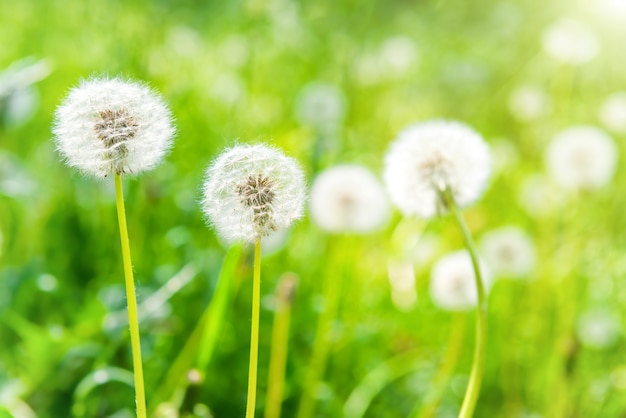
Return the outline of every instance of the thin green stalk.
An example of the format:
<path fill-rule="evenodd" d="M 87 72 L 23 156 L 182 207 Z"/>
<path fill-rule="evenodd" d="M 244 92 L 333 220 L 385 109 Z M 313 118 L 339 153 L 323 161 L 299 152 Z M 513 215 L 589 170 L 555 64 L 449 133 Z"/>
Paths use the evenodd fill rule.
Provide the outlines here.
<path fill-rule="evenodd" d="M 130 249 L 125 212 L 122 180 L 120 174 L 115 174 L 116 200 L 122 250 L 125 278 L 131 345 L 134 373 L 134 378 L 136 397 L 136 410 L 138 418 L 146 418 L 146 407 L 144 383 L 142 363 L 136 297 L 135 291 Z"/>
<path fill-rule="evenodd" d="M 440 367 L 436 373 L 421 405 L 417 405 L 411 413 L 409 417 L 426 418 L 434 417 L 438 407 L 444 394 L 446 385 L 455 369 L 463 347 L 466 325 L 466 315 L 460 312 L 455 314 L 452 324 L 445 354 Z"/>
<path fill-rule="evenodd" d="M 478 253 L 469 229 L 454 200 L 449 189 L 445 189 L 442 193 L 445 200 L 446 206 L 449 209 L 461 231 L 468 251 L 470 255 L 475 275 L 475 280 L 477 291 L 476 324 L 475 346 L 474 351 L 473 364 L 468 385 L 462 406 L 459 414 L 459 418 L 469 418 L 473 416 L 474 411 L 479 395 L 484 369 L 486 352 L 487 330 L 487 306 L 484 286 L 478 259 Z"/>
<path fill-rule="evenodd" d="M 279 418 L 281 414 L 281 408 L 283 399 L 285 370 L 288 350 L 288 341 L 292 302 L 297 278 L 292 274 L 288 274 L 281 279 L 276 294 L 277 303 L 276 308 L 272 333 L 267 395 L 265 410 L 265 418 Z"/>
<path fill-rule="evenodd" d="M 259 330 L 260 300 L 261 243 L 260 239 L 255 240 L 254 259 L 253 289 L 252 312 L 251 340 L 248 385 L 247 403 L 246 408 L 246 418 L 253 418 L 255 413 L 257 378 L 258 356 Z"/>
<path fill-rule="evenodd" d="M 313 414 L 315 406 L 315 398 L 320 379 L 323 377 L 328 356 L 330 350 L 332 345 L 332 330 L 333 322 L 336 316 L 339 302 L 341 282 L 342 277 L 337 277 L 337 275 L 327 274 L 324 280 L 324 309 L 319 319 L 312 350 L 311 360 L 308 366 L 305 378 L 303 392 L 296 416 L 298 418 L 310 418 Z"/>

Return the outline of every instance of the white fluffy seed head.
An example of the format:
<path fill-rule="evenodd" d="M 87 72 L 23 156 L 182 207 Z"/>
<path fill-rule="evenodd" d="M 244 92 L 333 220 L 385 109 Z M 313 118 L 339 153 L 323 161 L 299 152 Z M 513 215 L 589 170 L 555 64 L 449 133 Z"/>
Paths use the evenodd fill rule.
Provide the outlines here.
<path fill-rule="evenodd" d="M 340 165 L 323 171 L 315 180 L 311 191 L 310 204 L 311 214 L 314 221 L 322 228 L 330 232 L 337 233 L 345 232 L 364 233 L 370 232 L 384 226 L 389 216 L 389 203 L 383 186 L 373 173 L 368 169 L 359 165 Z"/>
<path fill-rule="evenodd" d="M 546 29 L 542 38 L 543 48 L 546 53 L 553 58 L 558 61 L 572 65 L 579 65 L 590 61 L 598 55 L 600 47 L 595 33 L 584 24 L 576 20 L 568 18 L 562 18 Z"/>
<path fill-rule="evenodd" d="M 275 231 L 286 228 L 303 214 L 305 195 L 305 184 L 303 172 L 295 160 L 284 155 L 281 151 L 266 145 L 238 145 L 222 153 L 207 170 L 203 190 L 202 209 L 220 237 L 228 243 L 241 242 L 252 242 L 269 235 Z"/>
<path fill-rule="evenodd" d="M 434 303 L 442 309 L 456 311 L 469 309 L 477 305 L 477 294 L 475 276 L 470 256 L 466 250 L 461 250 L 449 254 L 441 258 L 435 265 L 431 273 L 430 289 L 430 293 Z M 487 269 L 484 262 L 480 261 L 479 266 L 483 280 L 485 294 L 489 292 L 492 282 L 490 273 Z"/>
<path fill-rule="evenodd" d="M 494 276 L 517 279 L 522 279 L 527 278 L 533 272 L 536 261 L 536 253 L 532 238 L 525 231 L 516 226 L 507 226 L 488 232 L 482 237 L 480 245 L 481 253 Z"/>
<path fill-rule="evenodd" d="M 574 126 L 557 134 L 548 146 L 546 153 L 546 163 L 548 172 L 557 185 L 565 189 L 571 190 L 584 189 L 588 190 L 598 188 L 608 183 L 614 175 L 617 163 L 617 148 L 612 138 L 603 131 L 592 126 Z"/>
<path fill-rule="evenodd" d="M 111 174 L 131 173 L 135 174 L 152 169 L 159 164 L 170 148 L 175 130 L 172 123 L 172 115 L 160 96 L 145 85 L 117 78 L 95 78 L 87 80 L 83 80 L 78 87 L 72 89 L 61 105 L 56 110 L 53 131 L 57 148 L 68 165 L 75 167 L 81 171 L 101 178 Z"/>
<path fill-rule="evenodd" d="M 392 201 L 405 215 L 416 215 L 426 218 L 434 216 L 443 209 L 439 195 L 440 190 L 446 188 L 450 190 L 455 201 L 460 206 L 469 205 L 481 196 L 486 186 L 490 171 L 490 156 L 488 146 L 479 134 L 464 124 L 457 122 L 439 120 L 412 125 L 405 129 L 392 144 L 385 157 L 384 181 Z"/>

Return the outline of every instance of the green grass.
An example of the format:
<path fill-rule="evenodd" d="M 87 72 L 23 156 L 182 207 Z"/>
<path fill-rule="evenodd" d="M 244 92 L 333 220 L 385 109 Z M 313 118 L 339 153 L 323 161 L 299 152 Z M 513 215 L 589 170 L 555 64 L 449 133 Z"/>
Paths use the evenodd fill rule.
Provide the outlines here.
<path fill-rule="evenodd" d="M 517 224 L 532 234 L 540 260 L 529 282 L 498 281 L 489 295 L 487 361 L 476 417 L 560 416 L 615 417 L 626 414 L 625 284 L 626 276 L 626 174 L 622 162 L 611 184 L 590 194 L 570 195 L 554 190 L 553 197 L 565 203 L 556 208 L 544 201 L 545 215 L 528 214 L 518 195 L 529 176 L 544 173 L 543 152 L 553 135 L 570 124 L 600 124 L 597 110 L 607 95 L 626 86 L 626 60 L 623 55 L 624 30 L 616 19 L 583 2 L 525 0 L 506 3 L 490 0 L 469 2 L 341 1 L 120 1 L 0 0 L 0 69 L 25 56 L 49 60 L 53 72 L 35 86 L 40 102 L 32 119 L 18 126 L 0 116 L 0 415 L 30 407 L 39 418 L 104 417 L 134 410 L 131 352 L 126 323 L 111 324 L 107 319 L 125 309 L 123 273 L 112 179 L 96 182 L 63 165 L 54 149 L 50 129 L 55 108 L 78 79 L 95 74 L 124 75 L 146 81 L 162 93 L 174 112 L 178 131 L 173 151 L 161 167 L 125 184 L 127 216 L 139 305 L 188 265 L 193 276 L 140 324 L 148 407 L 151 412 L 166 401 L 184 417 L 201 417 L 202 403 L 218 418 L 242 417 L 245 411 L 252 288 L 252 250 L 228 254 L 204 222 L 197 203 L 205 167 L 221 149 L 237 142 L 270 141 L 301 161 L 310 182 L 319 170 L 341 162 L 361 162 L 380 174 L 384 152 L 399 130 L 415 121 L 441 117 L 465 121 L 486 136 L 497 163 L 502 157 L 495 147 L 505 137 L 518 158 L 493 176 L 484 198 L 463 213 L 475 237 L 505 224 Z M 406 237 L 390 242 L 400 215 L 396 215 L 383 232 L 344 240 L 324 234 L 307 216 L 293 227 L 286 248 L 263 259 L 257 416 L 264 410 L 273 314 L 269 300 L 284 272 L 296 272 L 300 284 L 292 310 L 283 417 L 296 416 L 320 311 L 323 276 L 342 278 L 342 296 L 316 417 L 341 417 L 346 402 L 358 387 L 370 400 L 363 418 L 406 418 L 427 393 L 444 355 L 454 315 L 434 307 L 427 292 L 430 269 L 438 257 L 464 245 L 450 217 L 424 223 L 425 233 L 438 238 L 433 257 L 415 263 L 418 304 L 408 312 L 400 311 L 391 301 L 386 262 L 403 249 Z M 561 15 L 578 17 L 596 30 L 603 52 L 592 62 L 568 71 L 541 52 L 541 31 Z M 335 84 L 348 99 L 345 121 L 335 132 L 323 134 L 298 123 L 294 109 L 300 89 L 312 80 Z M 602 350 L 583 345 L 575 333 L 579 317 L 590 310 L 605 310 L 620 320 L 618 341 Z M 509 95 L 517 86 L 529 83 L 544 87 L 553 102 L 552 112 L 530 123 L 517 121 L 508 110 Z M 469 312 L 464 350 L 442 396 L 439 417 L 455 416 L 460 407 L 471 366 L 474 329 Z M 393 36 L 405 36 L 416 44 L 416 61 L 401 75 L 383 68 L 373 80 L 367 62 Z M 202 366 L 202 383 L 186 381 L 187 369 Z M 626 157 L 626 137 L 613 133 L 623 162 Z M 380 370 L 386 384 L 371 383 L 371 372 Z M 220 289 L 222 271 L 231 287 Z M 409 357 L 404 369 L 393 360 Z M 208 333 L 218 338 L 212 343 L 202 337 Z M 215 311 L 220 325 L 210 318 Z"/>

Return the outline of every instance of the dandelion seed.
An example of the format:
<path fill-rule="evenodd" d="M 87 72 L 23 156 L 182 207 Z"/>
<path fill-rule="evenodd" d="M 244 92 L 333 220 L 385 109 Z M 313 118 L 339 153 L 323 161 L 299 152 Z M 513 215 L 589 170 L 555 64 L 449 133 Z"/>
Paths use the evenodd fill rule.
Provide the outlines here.
<path fill-rule="evenodd" d="M 489 267 L 494 276 L 519 279 L 528 277 L 532 272 L 535 266 L 536 258 L 535 248 L 531 237 L 523 230 L 515 226 L 507 226 L 492 231 L 484 235 L 481 241 L 481 251 L 485 261 Z"/>
<path fill-rule="evenodd" d="M 84 81 L 77 87 L 72 90 L 56 112 L 53 131 L 57 148 L 69 165 L 97 177 L 105 177 L 112 174 L 138 173 L 152 169 L 159 164 L 170 148 L 175 130 L 173 126 L 171 113 L 159 96 L 143 84 L 115 78 L 96 78 Z"/>
<path fill-rule="evenodd" d="M 458 206 L 467 206 L 479 198 L 485 188 L 490 172 L 490 157 L 488 147 L 480 135 L 464 124 L 448 121 L 432 121 L 413 125 L 402 131 L 392 145 L 385 158 L 384 179 L 392 201 L 405 215 L 416 215 L 426 218 L 433 216 L 445 209 L 440 197 L 441 191 L 448 189 Z"/>
<path fill-rule="evenodd" d="M 618 133 L 626 133 L 626 92 L 616 92 L 618 93 L 611 94 L 603 103 L 600 109 L 599 117 L 604 126 L 608 129 Z"/>
<path fill-rule="evenodd" d="M 447 310 L 456 311 L 469 309 L 475 307 L 477 302 L 477 292 L 475 275 L 469 253 L 465 250 L 461 250 L 449 254 L 443 257 L 436 263 L 431 272 L 430 293 L 434 303 L 442 309 Z M 491 285 L 491 276 L 484 263 L 480 261 L 480 268 L 483 278 L 483 284 L 487 295 Z"/>
<path fill-rule="evenodd" d="M 549 27 L 544 33 L 542 38 L 543 48 L 546 53 L 557 61 L 572 65 L 578 65 L 586 63 L 592 60 L 598 55 L 600 47 L 596 36 L 594 32 L 581 22 L 573 19 L 566 18 L 562 18 Z"/>
<path fill-rule="evenodd" d="M 567 129 L 556 135 L 548 147 L 546 153 L 546 162 L 548 172 L 557 185 L 565 189 L 573 190 L 580 189 L 596 189 L 608 183 L 614 175 L 617 163 L 617 149 L 613 139 L 603 131 L 592 126 L 576 126 Z"/>
<path fill-rule="evenodd" d="M 345 232 L 366 233 L 382 227 L 387 221 L 389 214 L 389 203 L 383 186 L 373 173 L 363 166 L 355 165 L 339 165 L 323 172 L 315 180 L 311 192 L 311 214 L 314 221 L 325 230 L 336 233 Z"/>
<path fill-rule="evenodd" d="M 202 208 L 205 214 L 221 238 L 228 243 L 240 241 L 249 242 L 268 236 L 277 230 L 286 228 L 303 214 L 305 183 L 303 173 L 295 160 L 287 157 L 278 150 L 265 145 L 238 145 L 222 153 L 207 170 L 203 190 Z"/>

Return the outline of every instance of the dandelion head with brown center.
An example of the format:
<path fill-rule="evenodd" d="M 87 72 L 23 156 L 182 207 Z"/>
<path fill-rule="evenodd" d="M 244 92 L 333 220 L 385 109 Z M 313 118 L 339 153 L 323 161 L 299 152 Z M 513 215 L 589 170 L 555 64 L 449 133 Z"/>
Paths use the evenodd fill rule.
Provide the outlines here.
<path fill-rule="evenodd" d="M 457 122 L 438 120 L 413 125 L 403 130 L 392 144 L 385 157 L 384 181 L 392 201 L 405 215 L 415 215 L 427 218 L 435 215 L 445 209 L 441 197 L 441 192 L 448 190 L 457 204 L 462 207 L 471 204 L 481 196 L 486 186 L 490 173 L 490 153 L 487 145 L 480 135 L 464 124 Z"/>
<path fill-rule="evenodd" d="M 171 113 L 160 96 L 143 84 L 116 78 L 96 78 L 84 81 L 71 91 L 56 111 L 53 131 L 57 148 L 68 164 L 84 172 L 100 177 L 105 177 L 112 174 L 138 173 L 152 169 L 159 164 L 170 149 L 175 131 L 173 126 Z"/>
<path fill-rule="evenodd" d="M 253 242 L 290 226 L 292 222 L 302 216 L 305 196 L 305 187 L 304 176 L 297 162 L 276 149 L 265 145 L 238 145 L 222 153 L 207 170 L 203 190 L 202 210 L 219 235 L 226 243 L 241 242 Z"/>

